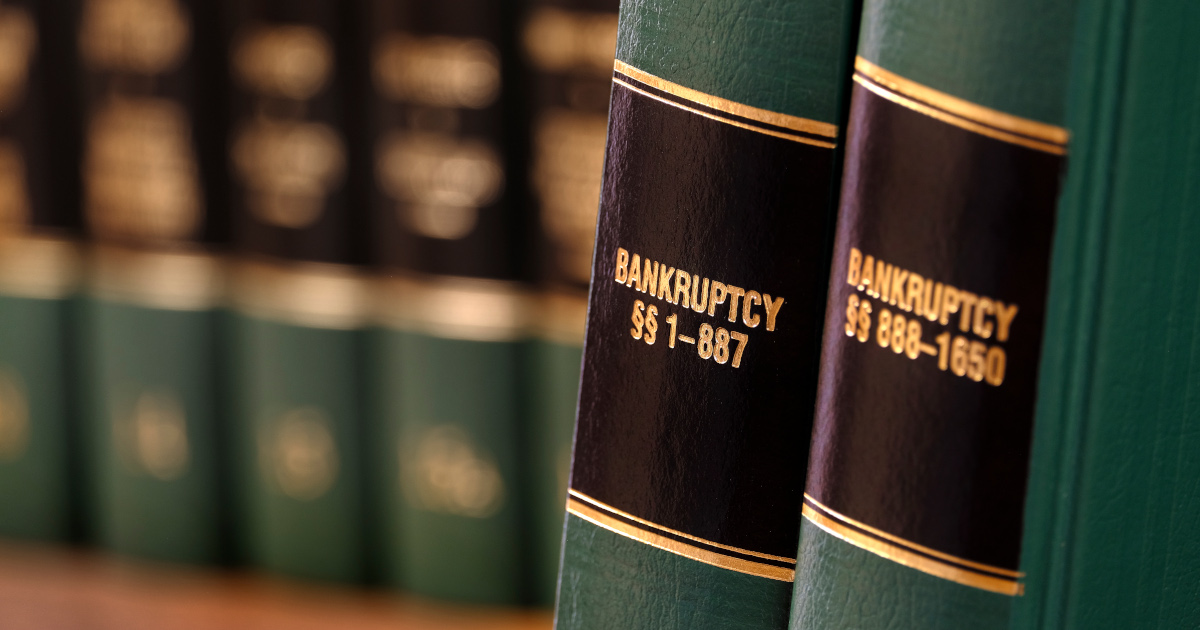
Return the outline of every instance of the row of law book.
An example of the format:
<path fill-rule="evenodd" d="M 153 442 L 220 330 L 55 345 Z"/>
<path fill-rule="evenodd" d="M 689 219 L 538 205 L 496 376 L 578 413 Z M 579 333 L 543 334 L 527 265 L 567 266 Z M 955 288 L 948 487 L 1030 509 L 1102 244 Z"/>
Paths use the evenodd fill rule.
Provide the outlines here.
<path fill-rule="evenodd" d="M 479 604 L 550 606 L 555 585 L 617 22 L 615 1 L 359 0 L 67 0 L 52 2 L 4 0 L 0 2 L 0 537 L 83 543 L 120 554 L 178 563 L 235 566 L 309 579 L 382 584 L 429 597 Z"/>
<path fill-rule="evenodd" d="M 1183 0 L 707 0 L 625 0 L 620 18 L 556 615 L 557 629 L 858 630 L 1200 628 L 1200 284 L 1200 4 Z"/>

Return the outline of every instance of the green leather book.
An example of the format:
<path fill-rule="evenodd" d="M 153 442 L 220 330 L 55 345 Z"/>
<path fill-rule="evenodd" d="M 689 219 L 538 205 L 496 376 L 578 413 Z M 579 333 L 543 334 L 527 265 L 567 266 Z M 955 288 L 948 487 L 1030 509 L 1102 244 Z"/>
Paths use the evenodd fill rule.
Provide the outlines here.
<path fill-rule="evenodd" d="M 1187 1 L 1080 3 L 1068 113 L 1072 149 L 1056 233 L 1021 560 L 1025 594 L 1014 602 L 1010 629 L 1190 628 L 1200 626 L 1200 609 L 1194 592 L 1200 549 L 1193 532 L 1200 526 L 1198 436 L 1199 417 L 1192 404 L 1198 379 L 1193 350 L 1200 339 L 1200 320 L 1193 277 L 1200 270 L 1197 173 L 1200 153 L 1200 87 L 1195 78 L 1200 75 L 1200 6 Z"/>
<path fill-rule="evenodd" d="M 537 213 L 534 246 L 541 313 L 531 333 L 526 388 L 529 407 L 522 442 L 525 451 L 531 596 L 533 604 L 552 607 L 556 589 L 582 352 L 597 210 L 599 203 L 619 3 L 614 0 L 537 0 L 529 1 L 519 35 L 527 70 L 526 86 L 531 117 L 529 163 L 530 198 Z"/>
<path fill-rule="evenodd" d="M 556 617 L 559 630 L 595 628 L 780 628 L 786 626 L 796 567 L 797 526 L 810 433 L 841 141 L 840 129 L 849 63 L 853 2 L 716 2 L 697 7 L 681 1 L 647 0 L 621 5 L 609 123 Z"/>
<path fill-rule="evenodd" d="M 214 253 L 227 236 L 223 201 L 220 197 L 222 117 L 203 102 L 220 94 L 216 15 L 210 3 L 169 0 L 132 8 L 121 0 L 82 1 L 76 37 L 82 68 L 84 96 L 83 211 L 95 247 L 83 327 L 86 354 L 83 359 L 88 440 L 89 526 L 96 541 L 115 551 L 174 561 L 215 562 L 224 554 L 220 440 L 221 396 L 217 381 L 217 307 L 222 297 L 221 263 Z"/>
<path fill-rule="evenodd" d="M 353 119 L 352 69 L 356 62 L 348 36 L 350 4 L 333 0 L 229 2 L 234 117 L 229 144 L 234 185 L 232 199 L 236 247 L 241 256 L 233 278 L 232 386 L 234 393 L 235 482 L 238 490 L 237 539 L 242 560 L 256 568 L 304 578 L 353 582 L 364 579 L 364 495 L 362 467 L 362 327 L 366 313 L 362 268 L 365 234 L 353 189 L 358 166 L 348 122 Z"/>
<path fill-rule="evenodd" d="M 792 628 L 1002 628 L 1024 593 L 1027 575 L 1021 562 L 1027 489 L 1039 487 L 1028 475 L 1043 342 L 1050 349 L 1057 338 L 1046 336 L 1047 292 L 1061 182 L 1068 154 L 1067 101 L 1076 2 L 978 2 L 967 5 L 927 0 L 868 0 L 864 5 L 848 127 L 847 152 L 832 271 L 812 450 L 805 494 Z"/>
<path fill-rule="evenodd" d="M 74 533 L 77 487 L 73 482 L 75 424 L 71 399 L 72 320 L 78 272 L 78 219 L 72 149 L 76 124 L 73 116 L 72 67 L 64 24 L 71 16 L 66 7 L 48 7 L 36 2 L 13 2 L 0 7 L 0 56 L 5 62 L 0 77 L 0 339 L 0 536 L 61 541 Z"/>
<path fill-rule="evenodd" d="M 946 3 L 867 2 L 848 134 L 846 179 L 831 286 L 821 385 L 800 552 L 792 628 L 1184 628 L 1200 624 L 1194 589 L 1200 549 L 1191 533 L 1198 524 L 1193 352 L 1200 328 L 1194 289 L 1186 279 L 1198 269 L 1195 171 L 1200 142 L 1197 90 L 1200 10 L 1185 2 Z"/>
<path fill-rule="evenodd" d="M 527 292 L 520 283 L 525 273 L 524 164 L 519 149 L 525 138 L 516 87 L 515 4 L 477 0 L 393 2 L 372 1 L 368 29 L 371 53 L 374 254 L 380 266 L 382 303 L 372 348 L 374 406 L 371 416 L 374 504 L 378 511 L 379 569 L 384 582 L 421 595 L 471 603 L 516 604 L 525 599 L 520 441 L 520 386 Z"/>

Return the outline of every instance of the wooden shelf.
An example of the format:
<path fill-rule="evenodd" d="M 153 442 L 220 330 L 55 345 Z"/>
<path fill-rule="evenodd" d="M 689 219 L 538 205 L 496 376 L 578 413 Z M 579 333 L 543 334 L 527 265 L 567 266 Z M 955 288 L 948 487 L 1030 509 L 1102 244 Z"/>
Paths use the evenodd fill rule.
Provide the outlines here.
<path fill-rule="evenodd" d="M 17 630 L 400 630 L 547 630 L 553 626 L 550 613 L 456 607 L 387 593 L 298 583 L 245 574 L 165 566 L 119 559 L 99 553 L 12 544 L 0 542 L 0 626 Z"/>

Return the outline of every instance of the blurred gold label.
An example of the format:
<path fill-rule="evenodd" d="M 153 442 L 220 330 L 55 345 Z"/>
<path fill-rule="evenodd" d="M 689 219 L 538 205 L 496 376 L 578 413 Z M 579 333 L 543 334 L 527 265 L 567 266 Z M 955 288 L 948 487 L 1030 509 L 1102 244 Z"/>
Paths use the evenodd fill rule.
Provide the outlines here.
<path fill-rule="evenodd" d="M 492 457 L 473 444 L 468 433 L 455 425 L 442 425 L 429 428 L 417 440 L 415 449 L 400 446 L 400 482 L 405 497 L 412 505 L 430 511 L 474 518 L 485 518 L 494 514 L 502 507 L 504 500 L 504 484 L 497 465 Z"/>
<path fill-rule="evenodd" d="M 0 140 L 0 237 L 23 231 L 30 217 L 30 205 L 26 182 L 26 172 L 23 158 L 19 148 L 12 142 Z"/>
<path fill-rule="evenodd" d="M 323 32 L 312 27 L 291 25 L 258 28 L 239 38 L 233 56 L 233 65 L 239 80 L 260 93 L 300 100 L 309 99 L 322 89 L 328 81 L 333 69 L 334 57 L 333 47 Z"/>
<path fill-rule="evenodd" d="M 166 241 L 187 238 L 197 229 L 202 211 L 202 199 L 187 113 L 181 106 L 169 100 L 149 98 L 131 99 L 116 98 L 112 100 L 93 115 L 88 131 L 84 168 L 86 215 L 93 229 L 102 238 Z"/>
<path fill-rule="evenodd" d="M 337 447 L 326 415 L 316 407 L 306 406 L 293 409 L 279 416 L 259 437 L 259 457 L 263 473 L 269 486 L 277 489 L 288 497 L 303 501 L 314 500 L 325 494 L 332 486 L 337 478 L 339 463 Z"/>
<path fill-rule="evenodd" d="M 7 369 L 0 369 L 0 461 L 10 462 L 20 459 L 27 449 L 30 429 L 28 404 L 23 383 L 17 374 Z"/>
<path fill-rule="evenodd" d="M 31 59 L 37 45 L 37 31 L 33 20 L 29 13 L 23 9 L 11 7 L 0 7 L 0 111 L 5 110 L 17 104 L 24 93 Z"/>
<path fill-rule="evenodd" d="M 469 234 L 476 225 L 479 208 L 492 203 L 498 198 L 504 187 L 504 173 L 499 154 L 486 142 L 433 133 L 397 133 L 390 134 L 379 146 L 376 162 L 377 177 L 383 190 L 396 201 L 400 221 L 416 233 L 430 238 L 459 239 Z"/>
<path fill-rule="evenodd" d="M 173 69 L 182 61 L 190 41 L 191 32 L 188 15 L 176 0 L 86 0 L 83 8 L 79 41 L 82 57 L 89 64 L 96 67 L 149 74 L 156 74 Z"/>
<path fill-rule="evenodd" d="M 573 71 L 608 77 L 612 72 L 618 26 L 617 14 L 603 13 L 574 12 L 550 7 L 544 7 L 535 10 L 524 27 L 523 40 L 525 51 L 536 67 L 544 71 L 559 72 Z"/>
<path fill-rule="evenodd" d="M 534 155 L 532 183 L 541 205 L 541 219 L 544 231 L 554 243 L 555 262 L 573 279 L 585 283 L 590 280 L 593 245 L 604 163 L 607 122 L 604 115 L 578 113 L 567 110 L 551 110 L 535 122 Z"/>
<path fill-rule="evenodd" d="M 246 124 L 237 136 L 233 148 L 233 161 L 237 171 L 247 188 L 247 203 L 252 213 L 261 221 L 282 227 L 299 228 L 309 226 L 321 216 L 327 194 L 342 181 L 345 168 L 345 157 L 342 139 L 332 127 L 321 123 L 272 121 L 268 119 L 259 119 Z"/>
<path fill-rule="evenodd" d="M 144 391 L 135 401 L 131 414 L 123 419 L 119 418 L 114 426 L 118 447 L 125 455 L 126 460 L 136 469 L 162 481 L 172 481 L 182 476 L 187 469 L 190 459 L 186 414 L 177 396 L 169 390 Z"/>
<path fill-rule="evenodd" d="M 493 46 L 486 40 L 444 37 L 440 36 L 419 38 L 401 34 L 393 34 L 383 39 L 374 50 L 372 67 L 376 86 L 387 97 L 394 100 L 433 106 L 478 109 L 491 105 L 499 96 L 501 80 L 499 55 Z"/>

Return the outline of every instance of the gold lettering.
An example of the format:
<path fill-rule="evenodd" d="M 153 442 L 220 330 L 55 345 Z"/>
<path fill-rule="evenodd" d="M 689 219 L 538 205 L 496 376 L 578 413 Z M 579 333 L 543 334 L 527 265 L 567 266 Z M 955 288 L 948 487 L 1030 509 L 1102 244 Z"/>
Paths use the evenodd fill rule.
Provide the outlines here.
<path fill-rule="evenodd" d="M 959 298 L 961 302 L 960 319 L 960 330 L 966 332 L 970 330 L 970 317 L 972 308 L 978 300 L 978 297 L 972 293 L 964 291 L 959 291 Z"/>
<path fill-rule="evenodd" d="M 873 295 L 874 287 L 874 273 L 875 265 L 873 256 L 867 255 L 864 261 L 860 278 L 857 289 L 861 291 L 865 290 L 869 295 Z"/>
<path fill-rule="evenodd" d="M 660 299 L 663 299 L 674 304 L 671 294 L 671 290 L 669 284 L 670 279 L 674 276 L 675 268 L 668 268 L 666 264 L 660 264 L 659 271 L 658 287 L 655 296 Z"/>
<path fill-rule="evenodd" d="M 691 298 L 691 307 L 695 312 L 700 313 L 704 312 L 707 306 L 710 281 L 708 278 L 703 278 L 703 285 L 701 289 L 701 281 L 699 276 L 695 275 L 692 279 Z"/>
<path fill-rule="evenodd" d="M 856 286 L 860 283 L 861 275 L 862 255 L 861 251 L 856 248 L 852 247 L 849 254 L 849 266 L 847 276 L 847 283 L 852 286 Z"/>
<path fill-rule="evenodd" d="M 878 288 L 872 292 L 867 292 L 873 297 L 881 299 L 883 301 L 887 301 L 889 292 L 891 279 L 894 267 L 890 264 L 886 264 L 881 260 L 876 263 L 876 270 L 875 274 L 877 281 Z"/>
<path fill-rule="evenodd" d="M 678 304 L 685 308 L 690 308 L 689 291 L 691 284 L 691 275 L 681 269 L 676 272 L 675 278 L 675 286 L 673 303 Z"/>
<path fill-rule="evenodd" d="M 659 263 L 654 260 L 653 265 L 649 259 L 645 259 L 645 269 L 643 275 L 643 281 L 646 285 L 642 292 L 647 293 L 652 296 L 655 295 L 658 281 L 658 271 Z"/>
<path fill-rule="evenodd" d="M 921 297 L 924 290 L 925 281 L 923 277 L 915 273 L 910 273 L 907 285 L 907 291 L 905 297 L 904 310 L 909 311 L 913 311 L 915 315 L 919 316 L 923 314 Z"/>
<path fill-rule="evenodd" d="M 900 302 L 900 308 L 905 309 L 903 303 L 905 286 L 909 275 L 908 271 L 898 267 L 894 267 L 887 299 L 886 301 L 893 306 L 898 305 L 898 298 Z"/>
<path fill-rule="evenodd" d="M 937 321 L 941 304 L 943 289 L 942 283 L 935 283 L 932 291 L 928 290 L 928 283 L 927 281 L 923 299 L 923 308 L 922 312 L 925 318 L 932 322 Z"/>
<path fill-rule="evenodd" d="M 775 327 L 776 317 L 784 302 L 784 298 L 780 297 L 772 299 L 772 295 L 763 293 L 763 302 L 766 312 L 766 324 L 765 326 L 767 331 L 774 331 Z"/>
<path fill-rule="evenodd" d="M 945 285 L 943 298 L 940 310 L 939 323 L 944 326 L 948 324 L 950 315 L 958 312 L 960 302 L 958 290 L 954 287 L 949 285 Z"/>
<path fill-rule="evenodd" d="M 993 302 L 989 299 L 985 297 L 981 297 L 975 309 L 975 314 L 973 320 L 973 332 L 978 336 L 984 339 L 990 338 L 993 332 L 993 323 L 984 319 L 985 315 L 994 314 L 995 310 Z"/>
<path fill-rule="evenodd" d="M 742 317 L 745 325 L 751 328 L 757 327 L 760 322 L 760 316 L 751 313 L 752 304 L 762 304 L 762 297 L 760 293 L 753 290 L 746 292 L 743 302 L 743 313 Z"/>
<path fill-rule="evenodd" d="M 709 316 L 714 316 L 716 307 L 726 301 L 728 292 L 726 285 L 720 282 L 714 280 L 711 285 L 709 303 L 707 312 Z"/>
<path fill-rule="evenodd" d="M 638 290 L 640 290 L 642 285 L 641 268 L 641 263 L 640 254 L 634 253 L 631 260 L 629 274 L 625 285 L 632 288 L 636 280 L 638 284 Z"/>
<path fill-rule="evenodd" d="M 619 283 L 623 283 L 627 280 L 628 274 L 629 255 L 628 251 L 623 248 L 618 247 L 616 258 L 615 281 Z"/>
<path fill-rule="evenodd" d="M 996 337 L 998 341 L 1003 342 L 1007 341 L 1009 334 L 1011 324 L 1018 312 L 1018 304 L 1006 305 L 1003 302 L 995 301 L 997 325 Z"/>
<path fill-rule="evenodd" d="M 727 285 L 727 289 L 730 297 L 730 309 L 728 317 L 728 321 L 735 322 L 738 315 L 738 306 L 739 298 L 745 294 L 744 289 L 731 285 Z"/>

